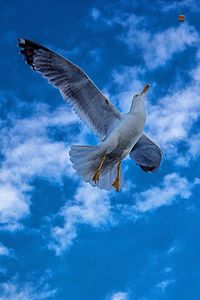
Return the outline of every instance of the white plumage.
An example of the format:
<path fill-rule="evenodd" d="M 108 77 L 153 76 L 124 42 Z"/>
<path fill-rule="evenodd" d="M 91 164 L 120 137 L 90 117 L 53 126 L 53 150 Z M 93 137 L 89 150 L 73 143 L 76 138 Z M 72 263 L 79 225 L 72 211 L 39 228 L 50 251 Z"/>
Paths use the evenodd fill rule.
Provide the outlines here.
<path fill-rule="evenodd" d="M 50 82 L 59 89 L 64 98 L 67 99 L 81 119 L 100 137 L 100 143 L 96 146 L 86 146 L 72 145 L 70 153 L 70 157 L 74 167 L 77 172 L 85 181 L 98 186 L 103 189 L 109 190 L 114 186 L 119 192 L 119 185 L 123 186 L 123 177 L 120 171 L 121 161 L 130 154 L 130 155 L 143 170 L 147 172 L 153 172 L 159 167 L 162 155 L 160 148 L 143 133 L 146 118 L 144 100 L 145 102 L 145 94 L 150 85 L 146 85 L 142 92 L 133 97 L 130 113 L 122 114 L 113 105 L 98 89 L 83 71 L 78 67 L 69 61 L 43 46 L 24 39 L 19 39 L 18 45 L 22 48 L 21 52 L 25 57 L 26 62 L 35 70 L 42 74 Z"/>

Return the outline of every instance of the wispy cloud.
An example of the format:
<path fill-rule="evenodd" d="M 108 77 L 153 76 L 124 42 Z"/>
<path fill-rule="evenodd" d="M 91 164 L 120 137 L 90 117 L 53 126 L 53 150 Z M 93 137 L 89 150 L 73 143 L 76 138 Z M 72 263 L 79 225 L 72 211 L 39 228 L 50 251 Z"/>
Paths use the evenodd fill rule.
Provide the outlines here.
<path fill-rule="evenodd" d="M 177 198 L 187 199 L 191 196 L 192 192 L 192 188 L 194 187 L 195 183 L 196 182 L 189 182 L 187 178 L 183 177 L 182 178 L 179 174 L 173 173 L 165 176 L 162 183 L 160 187 L 153 187 L 142 192 L 137 194 L 136 199 L 136 203 L 135 207 L 136 211 L 144 213 L 145 212 L 157 209 L 159 207 L 165 205 L 170 205 L 174 200 L 179 199 Z"/>
<path fill-rule="evenodd" d="M 77 236 L 78 227 L 82 224 L 87 224 L 91 226 L 96 228 L 100 228 L 105 225 L 112 221 L 111 213 L 110 210 L 111 208 L 108 196 L 108 193 L 104 191 L 97 188 L 92 187 L 88 184 L 84 183 L 83 185 L 77 188 L 73 201 L 68 201 L 66 205 L 60 210 L 59 215 L 63 220 L 63 226 L 53 226 L 51 236 L 52 236 L 52 240 L 49 245 L 49 248 L 54 250 L 57 255 L 61 254 L 64 250 L 70 247 L 73 241 Z"/>
<path fill-rule="evenodd" d="M 171 279 L 169 280 L 164 280 L 157 284 L 157 287 L 163 291 L 161 292 L 165 292 L 166 288 L 171 284 L 175 282 L 176 281 Z"/>
<path fill-rule="evenodd" d="M 129 296 L 127 292 L 123 292 L 119 291 L 120 292 L 116 292 L 111 296 L 110 300 L 128 300 L 129 298 Z"/>
<path fill-rule="evenodd" d="M 10 256 L 11 254 L 11 250 L 5 246 L 1 243 L 0 244 L 0 255 L 6 256 Z"/>
<path fill-rule="evenodd" d="M 200 147 L 200 134 L 193 134 L 189 136 L 185 142 L 185 143 L 187 147 L 187 151 L 178 156 L 176 160 L 176 164 L 179 166 L 186 167 L 193 161 L 198 160 L 198 159 L 200 155 L 199 151 Z"/>
<path fill-rule="evenodd" d="M 0 300 L 15 300 L 36 300 L 49 299 L 56 295 L 56 290 L 54 289 L 50 289 L 49 285 L 42 281 L 38 283 L 38 286 L 35 286 L 32 282 L 28 282 L 22 283 L 16 278 L 14 278 L 6 282 L 0 284 Z"/>
<path fill-rule="evenodd" d="M 160 6 L 163 11 L 167 11 L 176 10 L 176 11 L 181 9 L 181 12 L 185 12 L 187 13 L 189 11 L 198 12 L 199 10 L 199 6 L 197 1 L 195 0 L 183 0 L 181 1 L 174 1 L 170 3 L 168 3 L 165 1 L 160 1 Z"/>
<path fill-rule="evenodd" d="M 194 46 L 199 40 L 199 36 L 194 27 L 190 25 L 186 24 L 182 24 L 181 26 L 168 28 L 160 32 L 154 33 L 147 29 L 146 21 L 142 17 L 138 17 L 133 15 L 126 19 L 128 20 L 122 22 L 124 29 L 121 39 L 131 50 L 136 51 L 138 46 L 142 51 L 142 55 L 146 65 L 149 69 L 153 69 L 166 64 L 172 58 L 174 54 L 184 51 L 188 47 Z"/>

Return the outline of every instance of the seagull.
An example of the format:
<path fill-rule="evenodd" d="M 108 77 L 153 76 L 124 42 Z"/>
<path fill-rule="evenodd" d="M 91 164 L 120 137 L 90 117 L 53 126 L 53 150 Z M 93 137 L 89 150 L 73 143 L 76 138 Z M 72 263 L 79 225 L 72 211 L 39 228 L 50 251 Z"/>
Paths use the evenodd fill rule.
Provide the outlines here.
<path fill-rule="evenodd" d="M 129 155 L 144 172 L 154 173 L 159 167 L 162 157 L 162 151 L 159 146 L 152 141 L 144 132 L 144 128 L 146 120 L 145 105 L 145 96 L 151 84 L 146 84 L 141 92 L 133 96 L 129 112 L 123 114 L 111 103 L 95 85 L 83 70 L 68 60 L 49 49 L 39 44 L 23 38 L 18 38 L 18 46 L 21 48 L 20 53 L 24 56 L 25 62 L 44 77 L 54 86 L 59 89 L 64 99 L 66 99 L 73 108 L 75 112 L 86 125 L 93 130 L 99 139 L 99 144 L 92 146 L 72 145 L 69 153 L 71 162 L 78 175 L 80 175 L 84 181 L 97 186 L 101 189 L 110 190 L 114 188 L 118 193 L 124 184 L 123 175 L 121 171 L 121 162 Z"/>

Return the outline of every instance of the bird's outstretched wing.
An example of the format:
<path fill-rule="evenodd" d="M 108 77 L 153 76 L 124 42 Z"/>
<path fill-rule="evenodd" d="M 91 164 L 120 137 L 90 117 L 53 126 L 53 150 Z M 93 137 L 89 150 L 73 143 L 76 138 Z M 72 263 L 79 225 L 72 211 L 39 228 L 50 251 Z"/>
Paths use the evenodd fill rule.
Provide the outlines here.
<path fill-rule="evenodd" d="M 24 55 L 26 63 L 30 65 L 35 70 L 42 74 L 49 82 L 59 89 L 64 98 L 68 100 L 73 107 L 75 111 L 83 121 L 103 139 L 111 132 L 115 125 L 121 118 L 121 114 L 115 107 L 100 91 L 81 69 L 66 59 L 43 46 L 28 40 L 19 38 L 18 41 L 18 46 L 22 48 L 20 52 Z"/>
<path fill-rule="evenodd" d="M 143 171 L 148 172 L 154 172 L 159 168 L 162 157 L 162 150 L 149 138 L 144 134 L 143 134 L 139 140 L 133 148 L 130 153 L 130 157 L 141 167 Z"/>

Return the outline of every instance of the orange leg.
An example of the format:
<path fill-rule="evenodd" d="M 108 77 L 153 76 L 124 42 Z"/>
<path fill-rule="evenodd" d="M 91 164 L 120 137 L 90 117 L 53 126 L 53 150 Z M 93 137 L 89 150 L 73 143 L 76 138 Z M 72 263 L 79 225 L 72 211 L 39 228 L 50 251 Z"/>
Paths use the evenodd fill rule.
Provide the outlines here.
<path fill-rule="evenodd" d="M 92 180 L 93 180 L 96 184 L 98 180 L 99 182 L 99 178 L 101 170 L 105 161 L 107 157 L 106 154 L 102 157 L 102 158 L 101 162 L 97 170 L 94 175 Z"/>
<path fill-rule="evenodd" d="M 121 161 L 119 161 L 117 165 L 117 176 L 115 180 L 112 185 L 114 188 L 115 186 L 116 191 L 119 192 L 120 190 L 120 186 L 119 185 L 120 179 L 121 165 Z"/>

